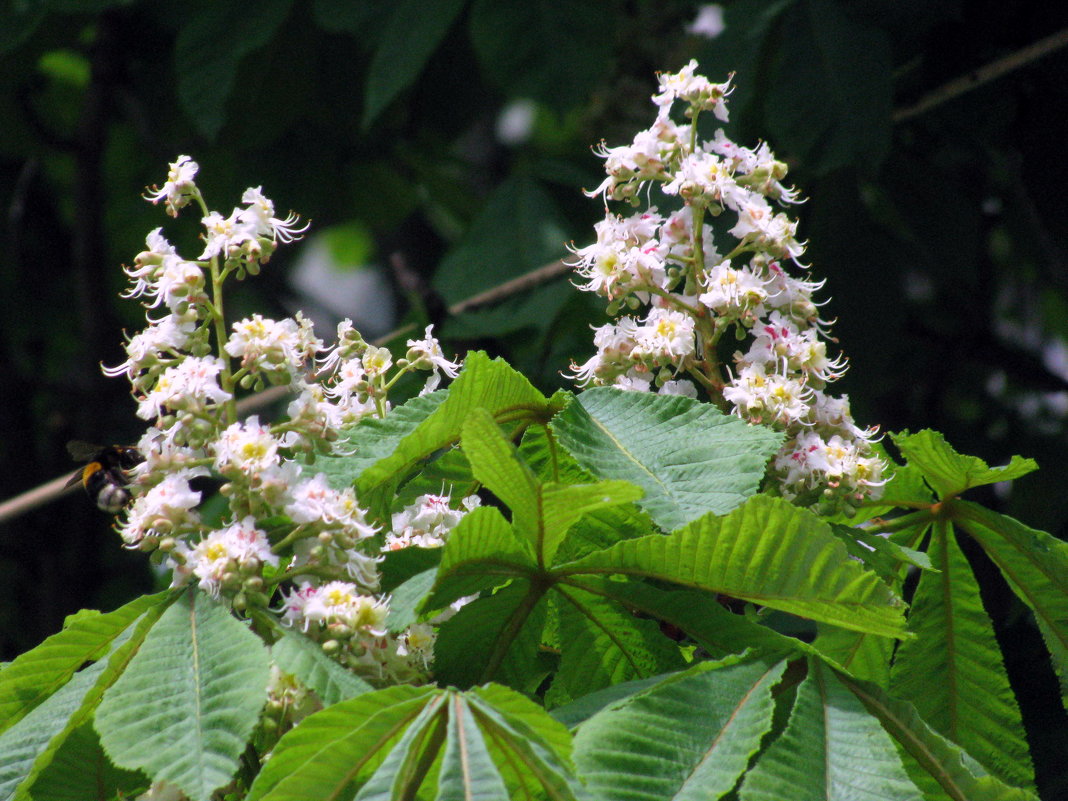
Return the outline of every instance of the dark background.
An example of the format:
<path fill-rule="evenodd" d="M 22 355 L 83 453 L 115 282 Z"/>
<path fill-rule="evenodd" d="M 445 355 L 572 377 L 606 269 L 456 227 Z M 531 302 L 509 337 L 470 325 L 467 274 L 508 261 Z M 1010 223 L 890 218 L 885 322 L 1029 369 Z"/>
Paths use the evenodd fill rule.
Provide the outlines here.
<path fill-rule="evenodd" d="M 652 121 L 656 70 L 676 70 L 693 56 L 713 81 L 737 72 L 728 133 L 743 145 L 767 138 L 809 200 L 797 209 L 814 277 L 827 279 L 825 312 L 852 367 L 837 389 L 850 395 L 857 421 L 890 430 L 936 428 L 960 451 L 1003 464 L 1014 452 L 1035 458 L 1044 469 L 1003 490 L 974 498 L 1064 539 L 1068 533 L 1064 447 L 1068 389 L 1068 286 L 1065 145 L 1068 135 L 1068 36 L 1039 56 L 1029 49 L 1068 28 L 1068 4 L 1049 3 L 791 0 L 727 3 L 725 33 L 711 40 L 686 33 L 698 7 L 694 3 L 507 0 L 390 2 L 198 0 L 185 3 L 16 0 L 0 9 L 0 453 L 0 500 L 71 470 L 66 441 L 134 442 L 142 429 L 123 381 L 104 379 L 97 365 L 123 362 L 122 333 L 143 327 L 143 310 L 117 296 L 147 231 L 161 224 L 181 242 L 184 231 L 139 197 L 145 186 L 164 181 L 167 163 L 185 152 L 201 163 L 201 186 L 212 206 L 227 214 L 246 186 L 262 184 L 283 216 L 290 207 L 328 231 L 348 265 L 404 263 L 450 304 L 566 255 L 562 244 L 590 242 L 602 205 L 578 191 L 599 184 L 601 163 L 589 150 L 599 139 L 621 145 Z M 143 557 L 123 551 L 106 518 L 78 493 L 0 526 L 0 655 L 7 660 L 59 629 L 65 616 L 83 607 L 110 609 L 154 584 Z M 602 322 L 603 305 L 560 279 L 480 312 L 439 320 L 449 353 L 477 346 L 505 356 L 546 390 L 565 385 L 559 371 L 593 353 L 589 324 Z M 1045 653 L 1024 609 L 972 552 L 1030 733 L 1043 798 L 1068 797 L 1065 720 Z M 228 297 L 229 313 L 281 316 L 310 303 L 288 281 L 299 248 L 289 248 Z M 503 141 L 496 131 L 503 110 L 521 100 L 534 114 L 522 141 Z M 399 285 L 393 290 L 399 322 L 439 319 L 434 298 L 417 302 Z"/>

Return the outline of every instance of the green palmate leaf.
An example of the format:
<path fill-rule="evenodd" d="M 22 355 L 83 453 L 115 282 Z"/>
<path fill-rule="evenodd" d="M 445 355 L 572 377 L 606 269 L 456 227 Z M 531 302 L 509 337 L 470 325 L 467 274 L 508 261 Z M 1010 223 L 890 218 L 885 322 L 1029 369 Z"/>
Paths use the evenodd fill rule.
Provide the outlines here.
<path fill-rule="evenodd" d="M 460 498 L 478 491 L 479 483 L 473 476 L 469 462 L 462 450 L 454 447 L 434 458 L 428 463 L 409 481 L 400 488 L 391 506 L 394 511 L 411 504 L 420 496 L 428 494 L 446 494 L 454 498 Z"/>
<path fill-rule="evenodd" d="M 386 623 L 391 632 L 401 632 L 419 619 L 419 610 L 424 600 L 433 588 L 437 574 L 437 567 L 426 570 L 412 577 L 394 589 L 390 596 L 389 610 Z"/>
<path fill-rule="evenodd" d="M 968 502 L 958 501 L 952 507 L 954 523 L 974 537 L 998 567 L 1013 590 L 1032 610 L 1052 658 L 1060 683 L 1063 704 L 1068 710 L 1068 545 L 1044 532 L 1031 529 L 1012 519 Z"/>
<path fill-rule="evenodd" d="M 569 529 L 556 554 L 555 563 L 573 561 L 589 553 L 609 547 L 622 540 L 648 535 L 654 532 L 653 523 L 650 517 L 634 504 L 629 503 L 620 505 L 596 509 L 587 513 Z"/>
<path fill-rule="evenodd" d="M 316 461 L 314 470 L 325 473 L 331 486 L 337 489 L 352 486 L 365 470 L 394 453 L 400 443 L 442 404 L 448 396 L 448 391 L 441 390 L 422 396 L 418 396 L 395 408 L 384 418 L 365 417 L 354 427 L 346 431 L 343 439 L 338 442 L 337 451 L 351 455 L 322 458 Z"/>
<path fill-rule="evenodd" d="M 927 482 L 942 499 L 953 497 L 971 488 L 1018 478 L 1037 469 L 1037 464 L 1032 460 L 1014 456 L 1008 465 L 991 468 L 982 460 L 977 457 L 961 455 L 948 444 L 940 433 L 930 430 L 923 430 L 912 435 L 907 432 L 892 435 L 893 441 L 912 466 L 918 467 Z"/>
<path fill-rule="evenodd" d="M 450 712 L 445 746 L 439 780 L 437 799 L 484 799 L 488 801 L 509 801 L 510 795 L 503 779 L 492 759 L 485 739 L 462 696 L 453 696 L 450 700 Z"/>
<path fill-rule="evenodd" d="M 269 660 L 262 642 L 223 608 L 197 592 L 187 591 L 183 599 L 169 608 L 153 628 L 123 674 L 106 693 L 96 714 L 96 726 L 107 755 L 119 767 L 144 770 L 152 779 L 173 783 L 194 799 L 209 799 L 213 790 L 229 781 L 266 699 Z"/>
<path fill-rule="evenodd" d="M 499 359 L 491 361 L 485 354 L 477 351 L 466 355 L 463 370 L 447 391 L 447 396 L 434 411 L 408 432 L 396 439 L 384 456 L 362 471 L 357 482 L 357 489 L 360 500 L 381 515 L 387 512 L 392 502 L 395 489 L 417 465 L 437 452 L 459 441 L 463 423 L 471 411 L 477 408 L 486 409 L 497 421 L 549 419 L 553 411 L 551 404 L 526 378 Z"/>
<path fill-rule="evenodd" d="M 686 665 L 676 644 L 662 634 L 656 621 L 636 617 L 616 602 L 573 587 L 561 588 L 555 596 L 560 611 L 562 655 L 556 681 L 561 683 L 568 696 L 575 698 L 617 683 L 682 669 Z"/>
<path fill-rule="evenodd" d="M 139 618 L 116 634 L 112 628 L 128 613 L 138 606 L 138 601 L 109 615 L 79 613 L 69 624 L 88 623 L 90 628 L 102 622 L 110 637 L 109 650 L 94 664 L 78 672 L 62 687 L 0 736 L 0 788 L 20 786 L 19 798 L 23 797 L 22 791 L 34 784 L 38 776 L 49 770 L 56 755 L 66 744 L 66 739 L 89 720 L 103 693 L 125 668 L 150 629 L 167 607 L 167 603 L 150 596 L 145 602 Z M 98 765 L 84 765 L 87 772 L 98 771 Z M 73 754 L 67 750 L 66 758 Z"/>
<path fill-rule="evenodd" d="M 282 738 L 250 790 L 249 801 L 293 801 L 351 799 L 386 801 L 401 798 L 460 798 L 573 799 L 572 778 L 565 759 L 570 740 L 565 730 L 534 704 L 504 688 L 491 686 L 468 693 L 400 685 L 359 696 L 308 717 Z M 499 780 L 503 780 L 508 793 L 501 797 Z"/>
<path fill-rule="evenodd" d="M 1033 786 L 1034 777 L 1016 698 L 1009 684 L 991 622 L 981 603 L 978 585 L 969 564 L 958 547 L 948 522 L 936 522 L 928 552 L 939 573 L 923 573 L 913 598 L 908 627 L 918 636 L 900 646 L 891 676 L 892 694 L 912 703 L 925 721 L 964 749 L 1002 779 L 1019 786 Z"/>
<path fill-rule="evenodd" d="M 147 607 L 133 626 L 128 626 L 111 641 L 109 653 L 94 664 L 76 673 L 66 685 L 0 736 L 0 787 L 20 785 L 15 798 L 23 798 L 25 790 L 35 784 L 37 779 L 47 773 L 54 775 L 56 770 L 51 763 L 62 750 L 65 759 L 82 756 L 75 748 L 64 750 L 68 738 L 89 720 L 103 693 L 124 669 L 152 626 L 167 606 L 163 602 Z M 89 773 L 99 772 L 99 766 L 93 763 L 83 765 L 82 769 Z"/>
<path fill-rule="evenodd" d="M 832 662 L 857 678 L 873 682 L 882 687 L 888 686 L 890 678 L 890 662 L 894 648 L 894 640 L 891 638 L 849 630 L 821 623 L 818 627 L 818 635 L 811 647 L 819 653 L 821 657 Z"/>
<path fill-rule="evenodd" d="M 875 571 L 892 586 L 899 588 L 904 576 L 903 566 L 912 566 L 927 570 L 931 569 L 930 559 L 922 552 L 904 547 L 884 537 L 855 527 L 831 523 L 831 530 L 845 546 L 849 554 Z"/>
<path fill-rule="evenodd" d="M 534 546 L 536 530 L 539 522 L 539 482 L 527 466 L 521 461 L 515 448 L 504 436 L 488 410 L 479 408 L 471 411 L 464 422 L 462 446 L 471 464 L 474 476 L 509 507 L 516 532 Z"/>
<path fill-rule="evenodd" d="M 587 514 L 638 500 L 644 492 L 641 488 L 626 481 L 603 481 L 592 484 L 574 485 L 549 484 L 542 487 L 539 495 L 542 515 L 539 550 L 544 564 L 550 565 L 554 563 L 557 552 L 571 526 Z"/>
<path fill-rule="evenodd" d="M 255 3 L 200 3 L 193 13 L 183 16 L 174 49 L 179 100 L 200 131 L 211 139 L 218 133 L 226 118 L 225 105 L 232 92 L 239 65 L 245 56 L 263 47 L 270 41 L 284 21 L 292 5 L 292 0 L 263 0 Z"/>
<path fill-rule="evenodd" d="M 381 586 L 383 592 L 388 593 L 415 576 L 430 569 L 436 569 L 440 562 L 443 549 L 439 547 L 431 548 L 407 547 L 391 551 L 387 551 L 379 565 L 381 576 Z"/>
<path fill-rule="evenodd" d="M 404 0 L 396 5 L 377 48 L 369 70 L 363 117 L 363 128 L 368 128 L 386 106 L 403 90 L 415 81 L 465 5 L 465 0 L 443 0 L 431 4 L 421 3 L 414 0 Z"/>
<path fill-rule="evenodd" d="M 428 701 L 419 714 L 409 722 L 400 737 L 385 754 L 384 759 L 372 775 L 360 788 L 352 801 L 392 801 L 396 799 L 411 798 L 424 781 L 425 773 L 420 773 L 420 765 L 423 760 L 429 763 L 440 747 L 448 722 L 448 702 L 455 697 L 455 691 L 448 691 Z"/>
<path fill-rule="evenodd" d="M 51 761 L 32 784 L 32 797 L 39 801 L 84 801 L 101 797 L 106 793 L 111 797 L 134 797 L 148 786 L 149 782 L 142 773 L 117 769 L 106 757 L 91 722 L 87 720 L 70 733 L 55 752 Z"/>
<path fill-rule="evenodd" d="M 635 500 L 642 495 L 641 489 L 624 481 L 610 481 L 581 485 L 542 484 L 519 456 L 516 448 L 507 441 L 489 413 L 481 409 L 475 409 L 464 424 L 463 447 L 471 462 L 475 476 L 511 508 L 514 530 L 523 539 L 531 544 L 540 564 L 549 566 L 570 525 L 590 511 Z"/>
<path fill-rule="evenodd" d="M 758 495 L 724 518 L 709 515 L 668 536 L 655 535 L 626 541 L 561 567 L 558 572 L 562 577 L 587 573 L 613 573 L 654 578 L 727 595 L 841 627 L 890 637 L 904 635 L 903 603 L 876 576 L 848 557 L 844 547 L 816 515 L 779 499 Z"/>
<path fill-rule="evenodd" d="M 533 691 L 544 673 L 536 658 L 546 617 L 546 602 L 532 592 L 529 582 L 517 581 L 492 595 L 472 601 L 442 625 L 435 643 L 435 675 L 439 682 L 464 688 L 492 678 L 523 691 Z"/>
<path fill-rule="evenodd" d="M 616 599 L 628 608 L 653 617 L 682 630 L 712 656 L 717 657 L 738 653 L 750 649 L 765 655 L 780 657 L 802 653 L 816 653 L 805 643 L 758 624 L 749 617 L 732 613 L 717 602 L 714 596 L 708 593 L 686 590 L 664 591 L 644 582 L 611 580 L 584 576 L 579 580 L 567 582 L 602 596 Z"/>
<path fill-rule="evenodd" d="M 495 507 L 477 507 L 462 518 L 459 524 L 450 533 L 443 551 L 433 595 L 425 603 L 426 610 L 442 608 L 458 598 L 500 585 L 511 578 L 524 576 L 537 568 L 529 547 L 519 540 L 501 513 Z"/>
<path fill-rule="evenodd" d="M 286 629 L 280 639 L 270 647 L 271 658 L 280 670 L 295 676 L 306 686 L 316 692 L 325 707 L 373 690 L 371 686 L 326 655 L 318 644 L 298 632 Z"/>
<path fill-rule="evenodd" d="M 169 592 L 139 598 L 110 613 L 102 614 L 93 610 L 84 610 L 68 618 L 62 631 L 48 638 L 37 647 L 20 655 L 0 671 L 0 730 L 10 727 L 69 680 L 76 670 L 88 661 L 98 659 L 108 651 L 119 636 L 146 611 L 173 598 Z"/>
<path fill-rule="evenodd" d="M 487 740 L 490 752 L 508 788 L 510 799 L 537 801 L 546 797 L 568 801 L 580 796 L 570 759 L 571 738 L 567 731 L 541 708 L 517 692 L 494 684 L 470 690 L 465 696 L 470 709 L 475 714 Z"/>
<path fill-rule="evenodd" d="M 545 749 L 546 761 L 557 762 L 570 768 L 572 753 L 572 738 L 566 727 L 549 714 L 539 705 L 523 694 L 496 683 L 490 683 L 473 689 L 466 694 L 480 710 L 495 719 L 498 725 L 537 744 L 539 750 Z"/>
<path fill-rule="evenodd" d="M 761 801 L 774 798 L 788 798 L 792 801 L 921 801 L 923 796 L 909 778 L 891 738 L 857 698 L 838 680 L 830 669 L 813 660 L 809 664 L 809 674 L 800 687 L 787 727 L 746 776 L 739 795 L 740 801 Z"/>
<path fill-rule="evenodd" d="M 61 688 L 51 695 L 0 736 L 0 799 L 27 798 L 26 793 L 36 777 L 49 763 L 55 750 L 60 746 L 64 733 L 77 728 L 81 721 L 74 721 L 79 711 L 83 708 L 87 697 L 106 668 L 106 660 L 101 660 L 76 674 Z"/>
<path fill-rule="evenodd" d="M 597 480 L 595 476 L 580 466 L 567 450 L 551 435 L 548 427 L 534 426 L 527 429 L 519 446 L 520 456 L 541 481 L 574 484 L 592 483 Z M 573 397 L 570 393 L 560 391 L 550 400 L 564 407 L 571 402 Z"/>
<path fill-rule="evenodd" d="M 757 490 L 768 459 L 781 445 L 781 435 L 761 427 L 751 427 L 736 418 L 724 415 L 713 406 L 682 397 L 623 392 L 610 388 L 596 388 L 580 394 L 552 423 L 552 428 L 564 446 L 584 468 L 602 478 L 626 480 L 643 488 L 646 494 L 640 504 L 664 530 L 673 530 L 710 511 L 722 514 L 731 511 Z"/>
<path fill-rule="evenodd" d="M 759 746 L 761 738 L 771 729 L 773 717 L 772 691 L 787 663 L 743 662 L 729 660 L 728 664 L 705 663 L 669 678 L 596 714 L 580 726 L 575 738 L 575 762 L 595 799 L 665 801 L 669 799 L 718 799 L 734 786 Z"/>
<path fill-rule="evenodd" d="M 353 794 L 351 783 L 361 778 L 365 779 L 381 763 L 389 749 L 405 729 L 440 692 L 434 688 L 402 685 L 365 694 L 342 702 L 309 716 L 281 739 L 250 789 L 247 801 L 306 801 L 311 798 L 323 801 L 342 798 L 351 799 Z"/>
<path fill-rule="evenodd" d="M 954 801 L 1037 801 L 1036 795 L 1027 790 L 1011 787 L 992 775 L 960 748 L 936 732 L 922 720 L 911 704 L 892 697 L 876 685 L 839 674 L 838 678 L 864 705 L 878 720 L 907 756 L 903 762 L 913 782 L 924 791 L 924 798 L 948 798 Z"/>

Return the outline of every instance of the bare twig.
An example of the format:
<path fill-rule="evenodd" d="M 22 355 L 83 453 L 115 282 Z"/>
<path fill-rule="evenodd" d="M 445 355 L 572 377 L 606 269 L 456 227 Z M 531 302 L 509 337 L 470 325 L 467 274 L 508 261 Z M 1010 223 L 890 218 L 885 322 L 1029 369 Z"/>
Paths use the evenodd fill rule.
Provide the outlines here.
<path fill-rule="evenodd" d="M 1055 51 L 1068 44 L 1068 29 L 1064 29 L 1007 56 L 970 72 L 939 87 L 922 98 L 912 106 L 895 111 L 892 116 L 894 122 L 901 122 L 917 116 L 933 108 L 968 92 Z"/>

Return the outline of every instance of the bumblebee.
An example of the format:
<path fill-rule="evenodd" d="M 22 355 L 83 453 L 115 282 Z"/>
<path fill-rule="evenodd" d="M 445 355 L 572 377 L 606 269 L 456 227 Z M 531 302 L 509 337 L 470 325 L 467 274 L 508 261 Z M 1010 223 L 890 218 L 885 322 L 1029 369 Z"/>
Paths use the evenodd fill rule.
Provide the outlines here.
<path fill-rule="evenodd" d="M 71 486 L 80 481 L 86 492 L 101 510 L 115 515 L 129 502 L 131 495 L 127 486 L 129 482 L 128 471 L 144 460 L 137 448 L 116 445 L 100 446 L 76 440 L 68 443 L 68 451 L 75 460 L 89 462 L 82 469 L 73 475 L 66 485 Z"/>

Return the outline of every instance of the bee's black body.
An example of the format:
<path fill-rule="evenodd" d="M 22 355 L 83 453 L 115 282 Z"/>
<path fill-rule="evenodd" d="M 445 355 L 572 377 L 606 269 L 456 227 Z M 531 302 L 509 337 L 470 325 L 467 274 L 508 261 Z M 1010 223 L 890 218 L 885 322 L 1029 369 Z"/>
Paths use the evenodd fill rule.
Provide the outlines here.
<path fill-rule="evenodd" d="M 131 496 L 128 487 L 128 471 L 144 460 L 137 448 L 125 446 L 101 446 L 79 441 L 73 441 L 68 444 L 68 450 L 74 459 L 88 461 L 84 468 L 74 475 L 66 486 L 70 486 L 80 481 L 87 493 L 101 510 L 113 514 L 119 512 L 129 501 Z"/>

